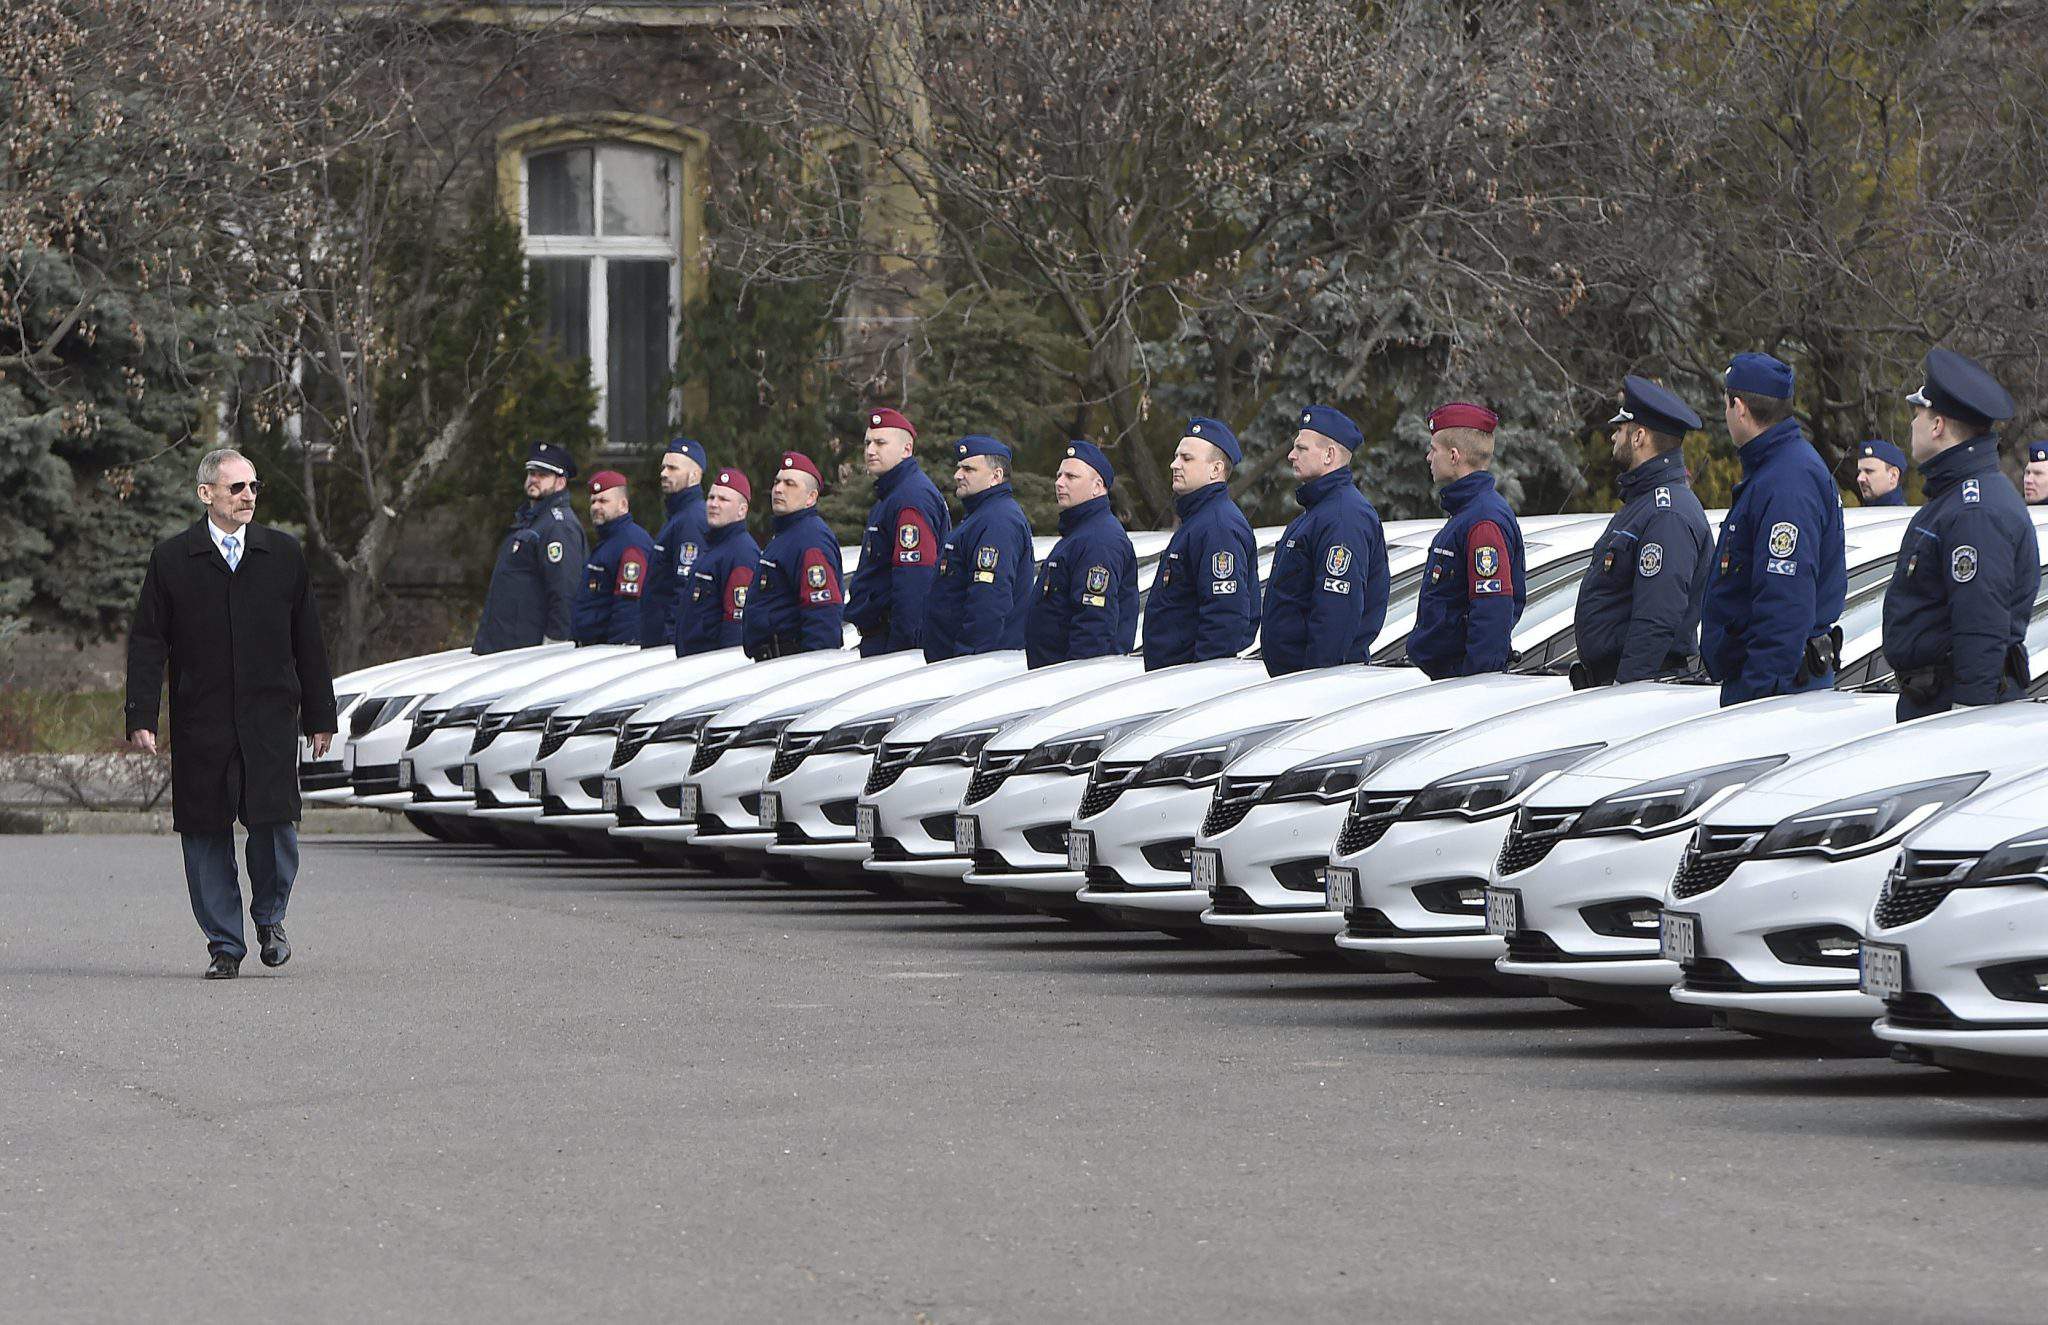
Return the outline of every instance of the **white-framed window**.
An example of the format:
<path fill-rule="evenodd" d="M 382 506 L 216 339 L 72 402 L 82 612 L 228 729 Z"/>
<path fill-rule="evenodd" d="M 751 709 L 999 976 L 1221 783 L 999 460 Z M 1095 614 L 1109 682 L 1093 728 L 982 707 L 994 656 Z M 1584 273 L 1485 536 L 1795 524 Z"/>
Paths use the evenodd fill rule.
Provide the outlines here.
<path fill-rule="evenodd" d="M 569 358 L 588 358 L 599 402 L 598 417 L 609 450 L 637 450 L 664 441 L 678 406 L 667 384 L 674 363 L 681 296 L 679 250 L 681 160 L 674 153 L 636 145 L 594 142 L 537 150 L 521 157 L 521 226 L 530 284 L 545 296 L 548 330 Z"/>

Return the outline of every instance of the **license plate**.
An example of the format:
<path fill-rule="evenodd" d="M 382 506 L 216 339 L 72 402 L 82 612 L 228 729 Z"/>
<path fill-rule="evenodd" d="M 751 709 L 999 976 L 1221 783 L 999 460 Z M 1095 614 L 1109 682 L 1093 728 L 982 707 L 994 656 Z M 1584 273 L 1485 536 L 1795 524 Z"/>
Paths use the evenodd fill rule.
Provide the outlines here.
<path fill-rule="evenodd" d="M 1326 872 L 1326 901 L 1327 909 L 1340 912 L 1348 911 L 1357 904 L 1358 888 L 1356 870 L 1348 867 L 1329 867 Z"/>
<path fill-rule="evenodd" d="M 980 848 L 979 843 L 978 818 L 970 815 L 956 815 L 953 824 L 953 846 L 955 854 L 965 856 L 975 854 Z"/>
<path fill-rule="evenodd" d="M 1905 950 L 1899 946 L 1866 942 L 1861 945 L 1859 987 L 1862 993 L 1886 999 L 1898 998 L 1905 992 L 1904 980 Z"/>
<path fill-rule="evenodd" d="M 856 807 L 856 840 L 864 842 L 872 842 L 879 836 L 878 827 L 878 813 L 875 806 L 862 804 Z"/>
<path fill-rule="evenodd" d="M 1506 937 L 1514 935 L 1519 927 L 1519 890 L 1488 887 L 1486 894 L 1486 932 L 1491 935 Z"/>
<path fill-rule="evenodd" d="M 1208 848 L 1194 848 L 1191 857 L 1191 875 L 1193 888 L 1199 891 L 1213 891 L 1220 881 L 1220 854 L 1217 850 Z"/>
<path fill-rule="evenodd" d="M 1698 918 L 1690 914 L 1666 911 L 1661 914 L 1660 933 L 1660 954 L 1664 959 L 1686 964 L 1694 962 L 1698 955 Z"/>
<path fill-rule="evenodd" d="M 542 770 L 536 768 L 529 771 L 528 784 L 528 792 L 529 798 L 536 801 L 545 799 L 547 794 L 546 788 L 547 784 L 546 773 Z"/>
<path fill-rule="evenodd" d="M 616 812 L 620 807 L 622 798 L 620 781 L 608 778 L 601 782 L 601 808 L 607 812 Z"/>
<path fill-rule="evenodd" d="M 465 792 L 473 794 L 477 791 L 480 779 L 477 766 L 473 764 L 463 764 L 460 770 L 461 785 Z"/>
<path fill-rule="evenodd" d="M 759 824 L 764 829 L 772 830 L 778 826 L 781 818 L 779 792 L 762 792 L 759 810 Z"/>
<path fill-rule="evenodd" d="M 411 789 L 414 785 L 414 762 L 409 759 L 401 759 L 398 764 L 397 782 L 400 789 Z"/>
<path fill-rule="evenodd" d="M 680 789 L 680 817 L 685 820 L 694 820 L 699 817 L 700 807 L 700 794 L 697 784 L 683 784 Z"/>
<path fill-rule="evenodd" d="M 1093 847 L 1092 832 L 1074 830 L 1069 832 L 1067 842 L 1067 864 L 1069 871 L 1085 872 L 1092 867 Z"/>

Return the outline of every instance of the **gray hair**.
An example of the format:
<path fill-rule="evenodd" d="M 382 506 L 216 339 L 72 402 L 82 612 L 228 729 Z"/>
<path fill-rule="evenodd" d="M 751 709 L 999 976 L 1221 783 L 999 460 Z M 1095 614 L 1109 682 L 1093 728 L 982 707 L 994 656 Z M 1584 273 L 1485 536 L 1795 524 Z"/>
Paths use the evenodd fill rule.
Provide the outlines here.
<path fill-rule="evenodd" d="M 245 456 L 234 448 L 217 448 L 204 455 L 199 463 L 197 471 L 197 483 L 204 485 L 216 484 L 222 466 L 229 460 L 246 460 Z"/>

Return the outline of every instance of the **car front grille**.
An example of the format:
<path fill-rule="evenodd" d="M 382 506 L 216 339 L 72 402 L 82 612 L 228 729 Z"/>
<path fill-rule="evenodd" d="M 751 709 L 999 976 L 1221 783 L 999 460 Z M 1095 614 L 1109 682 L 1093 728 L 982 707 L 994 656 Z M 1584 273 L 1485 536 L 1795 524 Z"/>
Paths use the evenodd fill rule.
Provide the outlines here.
<path fill-rule="evenodd" d="M 660 724 L 651 722 L 626 725 L 616 741 L 610 764 L 610 768 L 619 768 L 630 762 L 651 739 Z"/>
<path fill-rule="evenodd" d="M 967 804 L 985 800 L 994 795 L 1023 759 L 1025 751 L 993 751 L 983 750 L 978 758 L 963 799 Z"/>
<path fill-rule="evenodd" d="M 738 735 L 738 728 L 718 729 L 707 729 L 701 735 L 689 770 L 690 774 L 700 774 L 710 769 L 734 742 Z"/>
<path fill-rule="evenodd" d="M 1240 824 L 1271 785 L 1272 779 L 1223 778 L 1214 794 L 1201 828 L 1202 836 L 1213 836 L 1229 831 Z"/>
<path fill-rule="evenodd" d="M 1698 896 L 1722 885 L 1769 831 L 1764 828 L 1736 828 L 1702 826 L 1697 829 L 1685 852 L 1672 883 L 1672 894 L 1675 899 L 1687 899 Z"/>
<path fill-rule="evenodd" d="M 385 697 L 372 697 L 360 702 L 350 714 L 349 725 L 350 735 L 355 738 L 363 737 L 373 729 L 381 712 L 387 701 Z"/>
<path fill-rule="evenodd" d="M 572 717 L 547 719 L 539 744 L 536 757 L 545 758 L 557 751 L 564 745 L 576 726 L 578 719 Z"/>
<path fill-rule="evenodd" d="M 1135 778 L 1142 765 L 1135 763 L 1097 763 L 1092 769 L 1075 818 L 1086 818 L 1102 813 L 1115 803 Z"/>
<path fill-rule="evenodd" d="M 1538 808 L 1524 806 L 1517 812 L 1505 838 L 1496 866 L 1497 873 L 1504 876 L 1526 870 L 1541 862 L 1567 834 L 1582 812 L 1578 809 Z"/>
<path fill-rule="evenodd" d="M 771 781 L 787 777 L 796 771 L 822 739 L 823 732 L 795 734 L 785 732 L 779 740 L 776 752 L 771 762 L 767 777 Z"/>
<path fill-rule="evenodd" d="M 916 753 L 916 747 L 905 746 L 891 747 L 884 745 L 877 749 L 862 795 L 874 795 L 894 785 L 910 765 Z"/>
<path fill-rule="evenodd" d="M 476 733 L 473 737 L 470 749 L 471 754 L 479 753 L 490 745 L 501 733 L 507 729 L 514 715 L 512 711 L 486 712 L 480 719 Z"/>
<path fill-rule="evenodd" d="M 1413 798 L 1413 793 L 1377 793 L 1356 798 L 1341 828 L 1335 847 L 1337 855 L 1351 855 L 1369 848 L 1378 842 L 1399 818 Z"/>
<path fill-rule="evenodd" d="M 1977 854 L 1924 852 L 1907 849 L 1893 868 L 1874 912 L 1875 923 L 1880 928 L 1894 928 L 1920 920 L 1933 913 L 1947 896 L 1954 891 L 1980 858 Z"/>

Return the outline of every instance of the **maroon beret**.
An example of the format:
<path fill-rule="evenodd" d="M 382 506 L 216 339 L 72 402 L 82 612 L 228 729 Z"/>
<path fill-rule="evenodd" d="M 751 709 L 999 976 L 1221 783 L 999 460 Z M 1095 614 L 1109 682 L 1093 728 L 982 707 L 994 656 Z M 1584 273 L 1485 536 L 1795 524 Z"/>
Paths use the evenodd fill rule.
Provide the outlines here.
<path fill-rule="evenodd" d="M 1429 415 L 1428 424 L 1431 434 L 1447 428 L 1464 428 L 1489 433 L 1496 430 L 1499 420 L 1496 413 L 1482 406 L 1470 403 L 1456 402 L 1440 406 Z"/>
<path fill-rule="evenodd" d="M 725 487 L 736 492 L 745 500 L 751 501 L 751 484 L 743 473 L 735 469 L 728 468 L 718 471 L 712 485 Z"/>
<path fill-rule="evenodd" d="M 904 414 L 892 408 L 884 407 L 870 410 L 867 417 L 869 428 L 898 428 L 910 433 L 913 439 L 916 435 L 916 429 Z"/>
<path fill-rule="evenodd" d="M 628 487 L 628 481 L 625 476 L 616 471 L 605 470 L 594 473 L 589 480 L 589 491 L 593 496 L 608 489 Z"/>
<path fill-rule="evenodd" d="M 793 451 L 786 451 L 782 457 L 778 468 L 786 470 L 792 469 L 807 474 L 822 486 L 822 475 L 813 461 L 806 455 Z"/>

